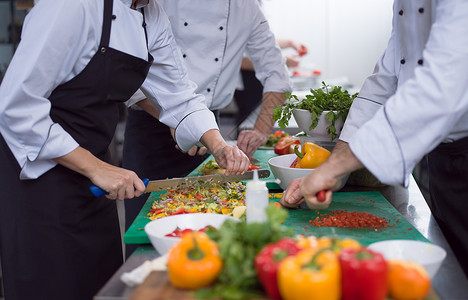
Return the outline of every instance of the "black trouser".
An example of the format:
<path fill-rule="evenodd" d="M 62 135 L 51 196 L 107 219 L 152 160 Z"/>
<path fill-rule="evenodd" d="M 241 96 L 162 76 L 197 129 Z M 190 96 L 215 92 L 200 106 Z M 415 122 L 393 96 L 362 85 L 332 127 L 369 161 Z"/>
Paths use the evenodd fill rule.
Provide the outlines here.
<path fill-rule="evenodd" d="M 436 220 L 465 273 L 468 277 L 468 220 L 466 214 L 468 210 L 468 137 L 452 143 L 444 143 L 440 145 L 431 152 L 428 157 L 428 161 L 430 181 L 430 197 L 428 204 Z"/>

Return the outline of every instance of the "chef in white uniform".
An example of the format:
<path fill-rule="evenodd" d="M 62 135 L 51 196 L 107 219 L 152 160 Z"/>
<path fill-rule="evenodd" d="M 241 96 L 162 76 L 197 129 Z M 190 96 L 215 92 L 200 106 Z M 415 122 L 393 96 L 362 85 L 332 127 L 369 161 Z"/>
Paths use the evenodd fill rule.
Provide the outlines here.
<path fill-rule="evenodd" d="M 386 50 L 377 63 L 374 73 L 366 80 L 351 109 L 337 146 L 328 160 L 313 173 L 290 184 L 282 200 L 284 206 L 294 206 L 304 200 L 312 208 L 328 207 L 331 200 L 331 192 L 327 192 L 327 199 L 323 204 L 317 201 L 316 193 L 321 190 L 333 190 L 344 175 L 359 168 L 365 167 L 383 183 L 407 186 L 415 165 L 427 154 L 430 174 L 430 196 L 427 200 L 433 214 L 464 270 L 468 274 L 468 222 L 466 216 L 468 207 L 468 1 L 462 0 L 395 0 L 392 33 Z"/>
<path fill-rule="evenodd" d="M 127 100 L 140 88 L 145 91 L 153 104 L 161 107 L 160 120 L 175 128 L 175 137 L 180 148 L 187 150 L 200 140 L 210 148 L 219 161 L 233 173 L 240 173 L 248 169 L 249 159 L 236 147 L 227 145 L 220 135 L 213 113 L 206 107 L 204 97 L 195 93 L 195 84 L 188 79 L 166 15 L 155 1 L 117 0 L 41 0 L 29 13 L 24 24 L 21 41 L 0 87 L 0 160 L 2 164 L 0 175 L 0 251 L 6 299 L 84 300 L 92 298 L 122 263 L 121 241 L 115 201 L 141 195 L 145 186 L 135 173 L 109 164 L 108 146 L 113 136 L 118 119 L 118 104 Z M 106 197 L 95 198 L 89 190 L 91 184 L 97 185 L 109 193 Z"/>
<path fill-rule="evenodd" d="M 285 99 L 284 93 L 291 90 L 291 86 L 285 61 L 266 20 L 256 0 L 221 0 L 217 1 L 197 0 L 158 0 L 170 19 L 172 29 L 186 65 L 189 78 L 197 84 L 196 92 L 204 95 L 208 106 L 213 112 L 225 107 L 231 102 L 238 82 L 243 55 L 245 52 L 253 63 L 257 76 L 264 86 L 261 111 L 252 130 L 240 132 L 237 146 L 250 157 L 260 145 L 264 144 L 273 127 L 272 111 L 275 106 L 284 103 Z M 192 157 L 175 149 L 169 128 L 145 112 L 129 108 L 127 117 L 122 164 L 126 168 L 133 169 L 141 178 L 161 179 L 169 177 L 182 177 L 194 170 L 206 157 Z M 131 225 L 144 203 L 145 195 L 136 201 L 125 201 L 127 227 Z M 132 103 L 144 99 L 144 94 L 132 96 Z M 165 159 L 159 159 L 162 155 Z"/>

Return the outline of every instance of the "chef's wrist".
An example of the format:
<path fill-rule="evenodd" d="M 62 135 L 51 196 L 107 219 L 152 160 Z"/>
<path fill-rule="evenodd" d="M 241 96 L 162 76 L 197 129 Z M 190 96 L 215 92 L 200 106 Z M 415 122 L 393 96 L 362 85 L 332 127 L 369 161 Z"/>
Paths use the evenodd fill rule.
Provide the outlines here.
<path fill-rule="evenodd" d="M 211 153 L 217 153 L 218 150 L 226 146 L 227 146 L 227 144 L 220 134 L 219 130 L 215 129 L 210 129 L 203 134 L 200 140 L 201 143 L 209 149 Z"/>

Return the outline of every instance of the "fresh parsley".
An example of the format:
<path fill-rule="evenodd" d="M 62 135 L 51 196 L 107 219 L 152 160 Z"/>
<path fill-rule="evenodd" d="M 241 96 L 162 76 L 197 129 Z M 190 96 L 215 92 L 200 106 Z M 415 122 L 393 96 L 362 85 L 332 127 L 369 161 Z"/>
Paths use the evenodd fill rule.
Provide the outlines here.
<path fill-rule="evenodd" d="M 327 128 L 328 133 L 331 135 L 331 142 L 337 137 L 337 130 L 335 127 L 335 121 L 342 118 L 343 122 L 347 116 L 353 100 L 357 97 L 357 93 L 350 95 L 347 90 L 342 90 L 342 86 L 336 86 L 332 87 L 326 84 L 322 80 L 322 87 L 318 89 L 310 89 L 310 94 L 306 95 L 304 99 L 299 100 L 297 96 L 290 93 L 285 93 L 288 100 L 285 104 L 276 106 L 273 111 L 273 119 L 278 121 L 279 126 L 283 129 L 288 125 L 294 109 L 304 109 L 311 112 L 311 116 L 312 124 L 309 129 L 311 130 L 315 128 L 323 111 L 329 111 L 325 116 L 325 118 L 332 123 Z"/>

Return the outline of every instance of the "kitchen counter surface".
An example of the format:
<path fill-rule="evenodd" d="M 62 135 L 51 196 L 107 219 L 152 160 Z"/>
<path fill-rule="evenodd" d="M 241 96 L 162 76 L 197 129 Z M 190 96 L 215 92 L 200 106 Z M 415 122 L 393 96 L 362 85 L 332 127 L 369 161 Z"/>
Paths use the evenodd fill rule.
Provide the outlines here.
<path fill-rule="evenodd" d="M 375 191 L 379 191 L 421 234 L 432 242 L 443 247 L 447 252 L 447 256 L 438 272 L 432 280 L 433 287 L 441 299 L 468 299 L 468 281 L 460 267 L 437 224 L 433 218 L 420 190 L 412 177 L 408 189 L 401 187 L 387 186 L 375 188 L 352 186 L 346 186 L 339 192 Z M 159 255 L 151 245 L 144 245 L 136 250 L 98 293 L 94 298 L 96 300 L 114 300 L 127 299 L 134 289 L 127 287 L 120 279 L 121 274 L 132 270 L 142 264 L 144 261 L 154 259 Z"/>

